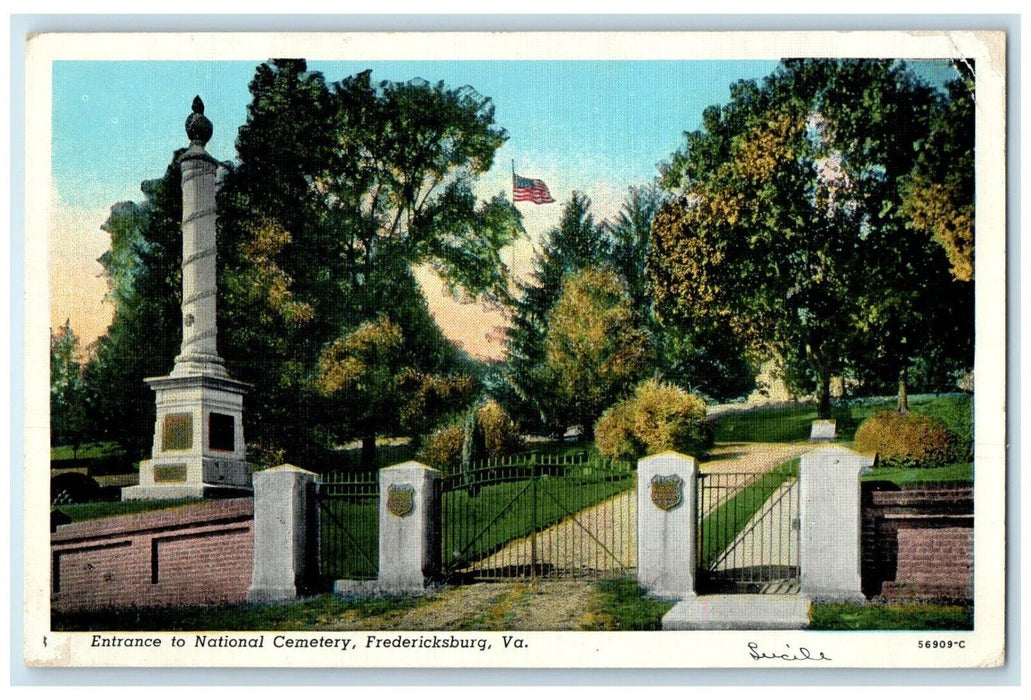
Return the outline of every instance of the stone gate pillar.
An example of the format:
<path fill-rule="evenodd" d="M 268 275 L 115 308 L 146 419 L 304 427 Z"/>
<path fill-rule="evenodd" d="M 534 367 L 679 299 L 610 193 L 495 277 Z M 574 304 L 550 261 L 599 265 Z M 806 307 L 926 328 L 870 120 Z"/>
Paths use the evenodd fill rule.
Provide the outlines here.
<path fill-rule="evenodd" d="M 257 473 L 254 479 L 254 558 L 251 584 L 247 597 L 250 602 L 269 602 L 295 599 L 309 587 L 318 570 L 317 550 L 318 544 L 318 517 L 315 499 L 315 474 L 292 465 L 286 464 Z"/>
<path fill-rule="evenodd" d="M 424 591 L 429 583 L 437 579 L 441 570 L 441 509 L 439 485 L 440 472 L 414 460 L 379 470 L 379 571 L 377 584 L 380 589 L 393 593 L 418 593 Z"/>
<path fill-rule="evenodd" d="M 800 588 L 811 600 L 832 601 L 860 601 L 865 599 L 861 589 L 861 474 L 875 463 L 875 458 L 864 456 L 840 446 L 829 446 L 817 449 L 802 456 L 799 470 L 800 560 Z"/>
<path fill-rule="evenodd" d="M 640 459 L 638 463 L 637 476 L 638 576 L 639 584 L 651 595 L 663 598 L 687 599 L 695 595 L 694 584 L 696 549 L 696 485 L 697 465 L 694 458 L 670 451 Z"/>

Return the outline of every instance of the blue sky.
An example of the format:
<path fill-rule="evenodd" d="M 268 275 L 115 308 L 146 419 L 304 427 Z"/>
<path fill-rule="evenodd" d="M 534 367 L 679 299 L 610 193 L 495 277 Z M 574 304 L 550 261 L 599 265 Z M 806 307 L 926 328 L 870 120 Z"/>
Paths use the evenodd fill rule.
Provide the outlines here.
<path fill-rule="evenodd" d="M 570 61 L 497 61 L 309 62 L 309 69 L 321 71 L 330 83 L 371 67 L 373 80 L 423 79 L 456 87 L 468 84 L 495 102 L 495 122 L 508 131 L 509 141 L 497 152 L 493 168 L 478 181 L 477 194 L 484 198 L 510 189 L 512 160 L 521 175 L 545 179 L 558 203 L 544 206 L 520 204 L 529 238 L 507 253 L 512 268 L 525 270 L 532 258 L 532 244 L 558 222 L 562 204 L 574 189 L 584 191 L 592 200 L 596 220 L 614 215 L 630 186 L 647 183 L 657 175 L 657 165 L 681 145 L 683 132 L 698 129 L 704 108 L 728 101 L 730 84 L 740 79 L 761 79 L 776 67 L 775 61 Z M 187 144 L 183 125 L 194 95 L 202 96 L 215 131 L 207 151 L 220 160 L 234 160 L 236 131 L 244 123 L 249 99 L 248 85 L 257 63 L 251 61 L 56 61 L 53 68 L 52 141 L 52 322 L 61 323 L 68 316 L 87 341 L 104 330 L 111 309 L 103 305 L 104 287 L 95 260 L 107 247 L 107 235 L 99 230 L 112 204 L 126 199 L 141 200 L 140 182 L 161 176 L 174 150 Z M 921 73 L 936 83 L 950 77 L 952 68 L 942 63 L 921 66 Z M 476 325 L 473 316 L 459 323 Z"/>
<path fill-rule="evenodd" d="M 454 86 L 469 85 L 495 101 L 497 123 L 509 132 L 510 139 L 497 158 L 494 169 L 509 172 L 513 157 L 519 170 L 533 176 L 538 168 L 569 175 L 571 181 L 548 183 L 563 190 L 589 187 L 593 179 L 614 179 L 629 185 L 644 182 L 655 176 L 655 166 L 679 145 L 682 131 L 698 127 L 704 107 L 727 100 L 729 83 L 741 78 L 761 78 L 777 65 L 771 61 L 639 61 L 459 62 L 437 61 L 377 62 L 311 62 L 308 66 L 334 81 L 371 67 L 374 80 L 406 80 L 417 77 Z M 255 68 L 254 62 L 57 62 L 54 68 L 53 170 L 58 193 L 67 204 L 91 206 L 137 197 L 139 181 L 160 175 L 174 149 L 184 144 L 182 124 L 194 94 L 201 94 L 216 131 L 208 150 L 219 159 L 233 159 L 236 131 L 246 118 L 247 86 Z"/>

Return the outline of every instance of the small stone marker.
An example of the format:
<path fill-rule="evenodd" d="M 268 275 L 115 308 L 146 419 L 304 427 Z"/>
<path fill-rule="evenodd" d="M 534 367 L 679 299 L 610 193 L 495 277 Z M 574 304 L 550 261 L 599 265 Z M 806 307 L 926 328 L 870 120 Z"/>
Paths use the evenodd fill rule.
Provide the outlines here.
<path fill-rule="evenodd" d="M 836 438 L 836 420 L 816 420 L 812 422 L 810 442 L 833 442 Z"/>

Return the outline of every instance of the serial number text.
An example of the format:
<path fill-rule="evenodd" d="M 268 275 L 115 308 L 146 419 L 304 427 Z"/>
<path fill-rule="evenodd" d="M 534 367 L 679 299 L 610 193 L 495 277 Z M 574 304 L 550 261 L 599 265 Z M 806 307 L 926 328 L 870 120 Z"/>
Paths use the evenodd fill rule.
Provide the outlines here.
<path fill-rule="evenodd" d="M 965 640 L 918 640 L 918 649 L 951 649 L 955 648 L 962 649 L 966 648 Z"/>

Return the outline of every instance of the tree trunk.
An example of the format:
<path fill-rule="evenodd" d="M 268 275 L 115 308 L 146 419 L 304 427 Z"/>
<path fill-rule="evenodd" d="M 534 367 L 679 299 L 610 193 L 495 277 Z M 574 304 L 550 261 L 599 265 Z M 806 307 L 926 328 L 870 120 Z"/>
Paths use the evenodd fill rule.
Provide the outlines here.
<path fill-rule="evenodd" d="M 820 381 L 818 401 L 818 419 L 831 419 L 832 415 L 830 397 L 830 374 L 821 372 L 820 377 Z"/>
<path fill-rule="evenodd" d="M 376 462 L 376 441 L 375 434 L 371 436 L 366 436 L 362 438 L 361 455 L 361 465 L 364 470 L 371 470 L 375 468 Z"/>
<path fill-rule="evenodd" d="M 899 377 L 898 394 L 898 413 L 903 414 L 907 414 L 909 411 L 908 396 L 907 369 L 903 368 L 900 373 Z"/>

